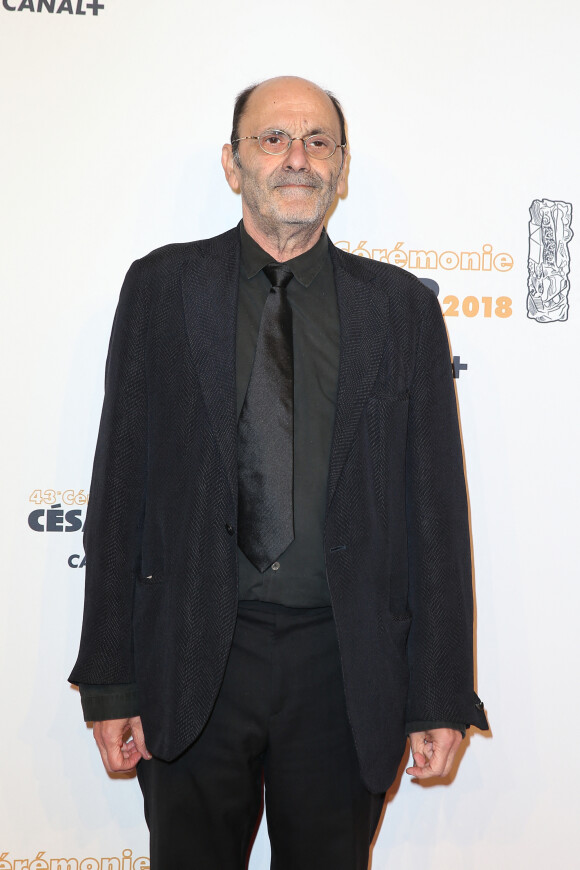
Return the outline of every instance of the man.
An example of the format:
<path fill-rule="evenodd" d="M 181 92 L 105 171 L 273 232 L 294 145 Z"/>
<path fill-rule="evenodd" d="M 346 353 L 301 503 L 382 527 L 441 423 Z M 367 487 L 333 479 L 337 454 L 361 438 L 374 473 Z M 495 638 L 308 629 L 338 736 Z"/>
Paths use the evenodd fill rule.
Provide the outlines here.
<path fill-rule="evenodd" d="M 215 239 L 160 249 L 131 266 L 121 294 L 108 355 L 105 397 L 86 524 L 87 586 L 81 650 L 70 680 L 80 684 L 85 718 L 94 720 L 94 734 L 107 771 L 128 770 L 137 765 L 151 837 L 152 868 L 243 869 L 259 812 L 263 776 L 273 865 L 278 870 L 365 869 L 385 790 L 392 783 L 409 733 L 414 763 L 406 772 L 421 779 L 448 774 L 465 726 L 487 727 L 481 703 L 473 691 L 471 567 L 463 465 L 446 333 L 436 297 L 411 275 L 389 265 L 356 258 L 332 247 L 324 230 L 324 217 L 345 186 L 347 148 L 342 110 L 336 99 L 303 78 L 272 79 L 241 93 L 236 103 L 231 143 L 223 147 L 222 162 L 228 183 L 242 198 L 243 223 Z"/>

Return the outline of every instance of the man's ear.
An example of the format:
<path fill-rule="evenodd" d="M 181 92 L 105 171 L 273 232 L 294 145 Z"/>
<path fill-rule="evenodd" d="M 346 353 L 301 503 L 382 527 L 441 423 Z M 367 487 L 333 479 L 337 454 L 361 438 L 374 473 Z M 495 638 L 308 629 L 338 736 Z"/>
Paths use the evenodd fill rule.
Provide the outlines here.
<path fill-rule="evenodd" d="M 348 167 L 349 153 L 347 149 L 342 149 L 344 152 L 342 160 L 342 164 L 339 177 L 337 184 L 337 196 L 341 197 L 345 195 L 347 188 Z"/>
<path fill-rule="evenodd" d="M 232 145 L 228 143 L 222 147 L 222 166 L 228 183 L 230 187 L 234 192 L 239 193 L 241 188 L 237 171 L 237 164 L 234 157 Z"/>

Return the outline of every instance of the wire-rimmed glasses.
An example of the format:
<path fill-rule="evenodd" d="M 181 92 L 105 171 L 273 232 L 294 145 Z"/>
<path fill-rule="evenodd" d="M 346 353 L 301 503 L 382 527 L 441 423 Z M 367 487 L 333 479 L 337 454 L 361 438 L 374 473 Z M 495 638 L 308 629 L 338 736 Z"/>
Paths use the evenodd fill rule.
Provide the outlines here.
<path fill-rule="evenodd" d="M 232 141 L 232 144 L 245 140 L 256 140 L 260 148 L 267 154 L 276 156 L 286 153 L 290 148 L 293 141 L 302 141 L 305 150 L 308 155 L 316 159 L 328 159 L 334 154 L 337 148 L 346 149 L 346 144 L 337 144 L 333 138 L 327 134 L 318 133 L 305 137 L 291 137 L 287 132 L 280 130 L 269 130 L 257 136 L 241 137 Z"/>

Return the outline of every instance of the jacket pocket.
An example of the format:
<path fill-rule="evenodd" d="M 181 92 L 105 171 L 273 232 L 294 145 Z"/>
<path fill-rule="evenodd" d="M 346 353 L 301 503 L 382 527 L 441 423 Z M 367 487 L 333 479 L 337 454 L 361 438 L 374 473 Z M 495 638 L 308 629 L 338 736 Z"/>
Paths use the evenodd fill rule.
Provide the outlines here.
<path fill-rule="evenodd" d="M 404 665 L 405 669 L 407 668 L 407 642 L 412 620 L 412 616 L 408 614 L 395 615 L 389 614 L 390 625 L 389 632 L 392 642 L 394 648 L 401 661 Z"/>

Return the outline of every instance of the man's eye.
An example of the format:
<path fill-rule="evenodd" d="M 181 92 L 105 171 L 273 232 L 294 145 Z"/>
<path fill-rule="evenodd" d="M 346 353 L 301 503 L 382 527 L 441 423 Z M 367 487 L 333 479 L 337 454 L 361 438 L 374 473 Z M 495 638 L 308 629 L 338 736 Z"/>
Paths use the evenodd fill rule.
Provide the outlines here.
<path fill-rule="evenodd" d="M 323 149 L 328 147 L 328 142 L 323 139 L 309 139 L 309 144 L 312 148 L 317 149 Z"/>
<path fill-rule="evenodd" d="M 266 137 L 264 137 L 265 144 L 274 145 L 280 144 L 283 140 L 278 136 L 274 134 L 271 134 Z"/>

